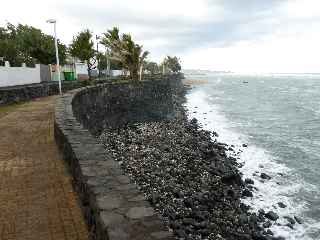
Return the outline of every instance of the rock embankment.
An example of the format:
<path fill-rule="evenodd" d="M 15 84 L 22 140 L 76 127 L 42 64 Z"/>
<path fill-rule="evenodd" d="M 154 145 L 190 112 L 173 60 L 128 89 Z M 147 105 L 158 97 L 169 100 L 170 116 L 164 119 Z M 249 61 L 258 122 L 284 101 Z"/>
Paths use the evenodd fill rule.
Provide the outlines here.
<path fill-rule="evenodd" d="M 177 239 L 199 239 L 256 240 L 281 239 L 272 236 L 272 232 L 263 226 L 267 222 L 271 224 L 264 213 L 249 213 L 249 207 L 241 203 L 241 198 L 251 195 L 250 188 L 251 180 L 243 181 L 236 159 L 226 155 L 226 145 L 211 140 L 212 133 L 200 129 L 195 119 L 189 121 L 185 118 L 168 121 L 133 124 L 120 128 L 106 129 L 100 137 L 107 151 L 113 155 L 114 159 L 118 161 L 124 171 L 145 195 L 157 211 L 164 216 L 167 226 L 174 232 Z"/>

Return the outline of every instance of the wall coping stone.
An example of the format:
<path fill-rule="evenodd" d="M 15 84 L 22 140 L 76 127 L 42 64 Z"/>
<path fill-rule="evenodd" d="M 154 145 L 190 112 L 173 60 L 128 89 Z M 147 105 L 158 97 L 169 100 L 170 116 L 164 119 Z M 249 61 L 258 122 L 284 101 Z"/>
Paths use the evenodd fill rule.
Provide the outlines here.
<path fill-rule="evenodd" d="M 102 85 L 87 87 L 70 91 L 57 99 L 55 111 L 55 138 L 57 143 L 63 154 L 64 159 L 68 163 L 70 171 L 73 176 L 73 185 L 79 196 L 83 213 L 88 225 L 91 238 L 95 240 L 128 240 L 149 240 L 153 239 L 168 240 L 174 239 L 173 234 L 165 227 L 161 218 L 153 209 L 149 203 L 145 200 L 144 196 L 130 180 L 127 176 L 124 176 L 118 163 L 106 153 L 104 148 L 92 134 L 79 123 L 74 114 L 72 108 L 72 101 L 77 96 L 85 94 L 89 91 L 105 87 L 106 83 Z"/>

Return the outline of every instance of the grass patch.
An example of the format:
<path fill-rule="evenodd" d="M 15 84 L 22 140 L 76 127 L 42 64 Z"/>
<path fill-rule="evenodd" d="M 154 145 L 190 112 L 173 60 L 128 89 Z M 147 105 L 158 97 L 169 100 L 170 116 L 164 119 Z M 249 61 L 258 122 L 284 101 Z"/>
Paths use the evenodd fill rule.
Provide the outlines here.
<path fill-rule="evenodd" d="M 0 118 L 3 117 L 12 111 L 23 105 L 25 103 L 12 103 L 14 104 L 3 105 L 5 106 L 0 106 Z"/>

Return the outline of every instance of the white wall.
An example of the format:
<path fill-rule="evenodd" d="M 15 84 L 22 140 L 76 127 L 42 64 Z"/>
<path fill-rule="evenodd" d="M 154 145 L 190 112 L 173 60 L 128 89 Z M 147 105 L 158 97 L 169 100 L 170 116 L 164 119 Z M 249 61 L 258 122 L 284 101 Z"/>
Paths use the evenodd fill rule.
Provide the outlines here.
<path fill-rule="evenodd" d="M 23 67 L 16 67 L 0 66 L 0 87 L 5 87 L 9 86 L 22 85 L 37 83 L 41 83 L 40 74 L 40 65 L 37 64 L 35 68 Z"/>
<path fill-rule="evenodd" d="M 119 76 L 123 75 L 123 70 L 111 70 L 111 76 Z"/>

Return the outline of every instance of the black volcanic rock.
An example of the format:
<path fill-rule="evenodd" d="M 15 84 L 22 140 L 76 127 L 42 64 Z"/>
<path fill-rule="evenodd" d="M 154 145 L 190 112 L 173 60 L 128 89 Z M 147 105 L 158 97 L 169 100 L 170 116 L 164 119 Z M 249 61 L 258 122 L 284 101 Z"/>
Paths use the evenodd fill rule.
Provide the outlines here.
<path fill-rule="evenodd" d="M 276 221 L 279 217 L 275 212 L 271 211 L 270 211 L 266 213 L 265 216 L 267 218 L 273 221 Z"/>
<path fill-rule="evenodd" d="M 242 240 L 266 239 L 262 233 L 265 228 L 261 225 L 265 219 L 263 215 L 257 215 L 249 211 L 249 207 L 241 202 L 241 196 L 252 197 L 252 193 L 247 184 L 254 184 L 249 179 L 244 182 L 238 168 L 237 159 L 226 156 L 227 145 L 211 141 L 212 133 L 200 129 L 195 119 L 189 121 L 184 118 L 167 121 L 132 124 L 118 128 L 106 129 L 100 138 L 106 149 L 116 161 L 120 161 L 123 172 L 131 178 L 158 212 L 163 216 L 168 227 L 172 229 L 177 239 L 209 239 Z"/>
<path fill-rule="evenodd" d="M 254 181 L 252 179 L 248 178 L 246 178 L 245 181 L 246 184 L 254 184 Z"/>
<path fill-rule="evenodd" d="M 268 221 L 264 223 L 263 226 L 264 228 L 268 228 L 272 226 L 272 223 L 269 221 Z"/>
<path fill-rule="evenodd" d="M 278 206 L 281 208 L 286 208 L 287 207 L 284 203 L 280 202 L 278 202 Z"/>
<path fill-rule="evenodd" d="M 299 224 L 302 224 L 302 219 L 296 216 L 294 216 L 295 221 Z"/>
<path fill-rule="evenodd" d="M 291 223 L 289 224 L 294 225 L 296 223 L 294 219 L 288 216 L 283 217 L 289 222 L 287 223 Z"/>
<path fill-rule="evenodd" d="M 245 197 L 253 197 L 253 193 L 249 190 L 248 189 L 244 189 L 242 193 L 242 196 Z"/>
<path fill-rule="evenodd" d="M 272 178 L 270 176 L 265 173 L 261 173 L 260 176 L 262 179 L 270 180 Z"/>

